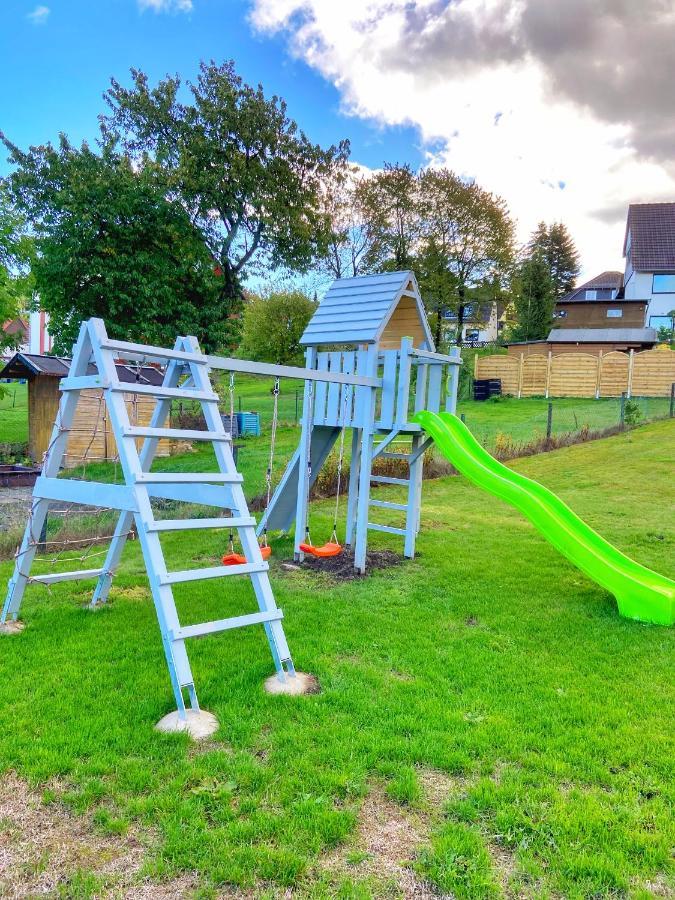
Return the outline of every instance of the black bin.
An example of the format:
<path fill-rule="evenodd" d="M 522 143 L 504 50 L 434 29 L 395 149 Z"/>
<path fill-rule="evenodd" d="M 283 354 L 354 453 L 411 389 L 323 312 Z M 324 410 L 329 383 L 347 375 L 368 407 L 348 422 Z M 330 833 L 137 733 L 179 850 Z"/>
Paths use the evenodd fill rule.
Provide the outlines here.
<path fill-rule="evenodd" d="M 479 401 L 484 401 L 488 399 L 492 396 L 500 396 L 502 392 L 501 379 L 474 379 L 473 386 L 474 400 Z"/>

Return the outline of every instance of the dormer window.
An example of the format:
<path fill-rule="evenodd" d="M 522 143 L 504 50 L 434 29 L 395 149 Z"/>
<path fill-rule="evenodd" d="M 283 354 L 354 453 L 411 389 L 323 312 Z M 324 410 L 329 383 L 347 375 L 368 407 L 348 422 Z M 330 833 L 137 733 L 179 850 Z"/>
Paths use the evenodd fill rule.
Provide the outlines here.
<path fill-rule="evenodd" d="M 586 290 L 585 293 L 585 299 L 590 300 L 596 300 L 597 298 L 597 291 L 595 290 Z"/>
<path fill-rule="evenodd" d="M 652 293 L 657 294 L 666 294 L 671 293 L 675 294 L 675 274 L 653 274 L 653 282 Z"/>

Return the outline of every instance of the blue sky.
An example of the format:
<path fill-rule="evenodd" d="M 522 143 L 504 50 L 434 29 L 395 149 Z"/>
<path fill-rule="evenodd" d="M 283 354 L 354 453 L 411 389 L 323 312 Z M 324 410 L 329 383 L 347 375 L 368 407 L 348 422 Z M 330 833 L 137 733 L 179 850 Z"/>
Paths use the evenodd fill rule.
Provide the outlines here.
<path fill-rule="evenodd" d="M 0 128 L 20 146 L 54 140 L 62 130 L 75 142 L 97 136 L 97 115 L 105 110 L 102 97 L 112 75 L 124 82 L 132 65 L 144 69 L 153 82 L 168 72 L 194 78 L 200 59 L 234 59 L 241 76 L 287 98 L 290 114 L 313 140 L 325 146 L 347 136 L 352 144 L 352 160 L 372 169 L 386 161 L 447 167 L 503 197 L 517 223 L 517 235 L 523 243 L 539 221 L 562 221 L 569 227 L 581 253 L 584 276 L 623 266 L 621 251 L 627 206 L 631 202 L 675 200 L 675 95 L 671 89 L 675 64 L 675 16 L 669 3 L 657 0 L 628 4 L 620 0 L 562 2 L 558 0 L 0 0 Z M 0 153 L 0 175 L 9 169 Z"/>
<path fill-rule="evenodd" d="M 155 81 L 167 73 L 180 73 L 186 80 L 195 77 L 200 59 L 234 60 L 241 75 L 251 83 L 263 82 L 266 92 L 281 94 L 288 102 L 289 112 L 311 139 L 325 146 L 346 137 L 351 139 L 354 159 L 370 167 L 380 167 L 383 161 L 407 161 L 417 165 L 423 161 L 415 128 L 387 125 L 342 114 L 338 89 L 302 61 L 291 57 L 282 36 L 256 34 L 247 21 L 248 5 L 238 0 L 201 0 L 189 13 L 142 10 L 136 0 L 47 0 L 41 3 L 6 0 L 0 6 L 0 127 L 10 140 L 22 147 L 56 140 L 60 131 L 76 142 L 97 137 L 97 117 L 105 108 L 102 97 L 112 75 L 124 83 L 131 67 L 140 67 Z M 3 175 L 10 169 L 3 151 L 0 170 Z M 41 6 L 50 12 L 39 13 Z"/>

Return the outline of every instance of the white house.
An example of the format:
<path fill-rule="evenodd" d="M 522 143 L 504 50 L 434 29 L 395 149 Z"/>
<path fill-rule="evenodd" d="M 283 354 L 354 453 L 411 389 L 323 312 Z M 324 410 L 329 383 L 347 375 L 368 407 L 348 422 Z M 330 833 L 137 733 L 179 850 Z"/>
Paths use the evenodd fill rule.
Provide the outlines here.
<path fill-rule="evenodd" d="M 646 325 L 653 328 L 670 324 L 668 313 L 675 308 L 675 202 L 633 204 L 629 206 L 623 251 L 626 261 L 623 292 L 626 300 L 643 300 L 647 302 Z"/>

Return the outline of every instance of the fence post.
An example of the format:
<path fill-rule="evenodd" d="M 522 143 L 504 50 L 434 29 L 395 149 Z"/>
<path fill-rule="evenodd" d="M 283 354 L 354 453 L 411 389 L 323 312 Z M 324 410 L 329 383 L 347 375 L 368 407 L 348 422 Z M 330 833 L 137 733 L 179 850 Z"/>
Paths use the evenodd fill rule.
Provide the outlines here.
<path fill-rule="evenodd" d="M 601 391 L 602 364 L 603 360 L 603 356 L 602 349 L 600 349 L 598 357 L 597 370 L 596 386 L 595 399 L 599 399 Z"/>
<path fill-rule="evenodd" d="M 461 413 L 460 418 L 463 423 L 465 423 L 465 414 L 463 413 Z"/>
<path fill-rule="evenodd" d="M 630 399 L 632 395 L 632 386 L 634 363 L 634 349 L 630 349 L 629 354 L 629 370 L 628 374 L 627 397 Z"/>
<path fill-rule="evenodd" d="M 622 392 L 621 396 L 620 409 L 620 425 L 623 429 L 625 422 L 625 407 L 627 396 L 627 392 Z"/>
<path fill-rule="evenodd" d="M 518 389 L 517 397 L 520 399 L 522 395 L 523 368 L 524 360 L 524 353 L 521 353 L 519 359 Z"/>
<path fill-rule="evenodd" d="M 671 383 L 670 404 L 670 416 L 671 418 L 675 417 L 675 382 Z"/>
<path fill-rule="evenodd" d="M 548 405 L 547 418 L 546 438 L 548 442 L 551 438 L 552 434 L 553 403 L 549 401 Z"/>
<path fill-rule="evenodd" d="M 548 351 L 547 362 L 546 380 L 545 391 L 545 398 L 548 399 L 550 392 L 550 381 L 552 361 L 552 351 L 550 350 Z"/>

